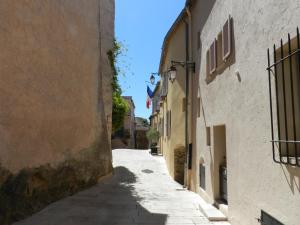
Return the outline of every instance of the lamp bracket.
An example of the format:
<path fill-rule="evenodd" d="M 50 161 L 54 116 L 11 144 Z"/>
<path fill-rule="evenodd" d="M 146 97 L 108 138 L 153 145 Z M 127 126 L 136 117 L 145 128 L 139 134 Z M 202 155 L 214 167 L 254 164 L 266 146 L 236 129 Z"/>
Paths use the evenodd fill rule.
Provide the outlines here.
<path fill-rule="evenodd" d="M 191 68 L 194 73 L 195 71 L 195 62 L 183 61 L 173 61 L 172 59 L 171 64 L 172 66 L 176 66 L 178 65 L 184 68 L 186 67 Z"/>

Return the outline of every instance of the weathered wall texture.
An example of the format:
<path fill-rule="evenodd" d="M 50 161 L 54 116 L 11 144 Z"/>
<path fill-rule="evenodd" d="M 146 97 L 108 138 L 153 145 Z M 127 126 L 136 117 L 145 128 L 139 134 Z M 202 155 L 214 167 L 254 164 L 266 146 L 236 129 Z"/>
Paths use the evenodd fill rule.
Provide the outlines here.
<path fill-rule="evenodd" d="M 0 153 L 0 162 L 1 166 L 0 177 L 0 203 L 0 223 L 5 224 L 12 220 L 19 219 L 39 209 L 44 205 L 67 194 L 71 194 L 80 189 L 97 182 L 98 178 L 109 173 L 112 169 L 111 162 L 110 140 L 111 126 L 111 70 L 107 57 L 107 51 L 112 48 L 114 35 L 114 0 L 68 0 L 64 1 L 54 0 L 0 0 Z"/>
<path fill-rule="evenodd" d="M 216 126 L 225 125 L 226 129 L 226 142 L 225 146 L 227 153 L 228 185 L 228 213 L 230 222 L 234 225 L 250 225 L 259 224 L 256 218 L 260 217 L 261 210 L 265 211 L 286 225 L 299 225 L 300 213 L 300 191 L 299 187 L 300 169 L 295 167 L 280 165 L 273 162 L 272 155 L 270 118 L 267 65 L 267 49 L 272 47 L 275 42 L 278 47 L 281 37 L 286 43 L 288 32 L 294 37 L 300 20 L 300 1 L 285 0 L 267 1 L 218 0 L 212 1 L 210 6 L 207 1 L 197 0 L 192 10 L 193 24 L 193 53 L 197 66 L 196 75 L 199 79 L 198 96 L 202 98 L 202 108 L 201 115 L 197 121 L 197 148 L 194 148 L 192 189 L 198 192 L 213 204 L 217 196 L 214 179 L 214 155 L 219 153 L 215 149 L 217 141 L 214 133 Z M 233 17 L 234 49 L 235 53 L 234 63 L 218 74 L 214 80 L 208 84 L 206 80 L 206 52 L 212 42 L 217 36 L 229 15 Z M 201 161 L 206 167 L 206 190 L 201 190 L 199 186 L 199 165 Z M 211 127 L 212 146 L 206 146 L 206 127 Z M 201 47 L 197 50 L 196 46 L 197 40 L 197 32 L 201 32 Z M 239 70 L 240 76 L 236 75 L 235 70 Z"/>

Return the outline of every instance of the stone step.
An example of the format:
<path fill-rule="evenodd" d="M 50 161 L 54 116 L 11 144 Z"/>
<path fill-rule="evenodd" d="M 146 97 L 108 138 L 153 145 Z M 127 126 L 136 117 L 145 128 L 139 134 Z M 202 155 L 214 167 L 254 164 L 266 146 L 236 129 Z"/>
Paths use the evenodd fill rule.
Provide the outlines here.
<path fill-rule="evenodd" d="M 212 205 L 207 203 L 202 199 L 199 202 L 199 208 L 202 213 L 206 216 L 209 221 L 226 221 L 228 220 L 227 216 L 225 216 L 222 212 Z"/>

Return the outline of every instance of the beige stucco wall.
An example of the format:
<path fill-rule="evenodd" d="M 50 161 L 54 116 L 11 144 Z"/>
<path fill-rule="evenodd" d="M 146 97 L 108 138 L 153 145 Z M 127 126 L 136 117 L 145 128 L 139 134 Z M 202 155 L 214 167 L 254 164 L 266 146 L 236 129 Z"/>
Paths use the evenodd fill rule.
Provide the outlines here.
<path fill-rule="evenodd" d="M 101 176 L 111 171 L 111 152 L 110 148 L 111 118 L 111 82 L 112 74 L 109 62 L 107 58 L 107 51 L 112 48 L 114 35 L 114 1 L 108 0 L 68 0 L 64 1 L 54 0 L 29 0 L 25 1 L 11 0 L 0 0 L 0 131 L 0 166 L 14 175 L 23 169 L 31 169 L 49 166 L 54 170 L 67 160 L 85 160 L 84 155 L 88 155 L 90 152 L 97 153 L 97 157 L 91 160 L 97 161 L 97 171 L 92 171 Z M 86 174 L 86 181 L 90 177 Z M 2 176 L 0 180 L 1 186 Z"/>
<path fill-rule="evenodd" d="M 161 138 L 161 145 L 162 151 L 166 161 L 167 166 L 171 176 L 174 177 L 174 170 L 176 165 L 174 165 L 174 149 L 186 146 L 185 145 L 185 113 L 183 110 L 183 100 L 185 97 L 185 71 L 182 67 L 178 66 L 177 69 L 178 70 L 176 80 L 172 83 L 169 79 L 168 84 L 168 94 L 166 99 L 165 99 L 160 111 L 160 118 L 164 118 L 164 137 Z M 162 70 L 161 72 L 168 71 L 171 65 L 171 60 L 177 61 L 181 61 L 185 60 L 185 55 L 182 53 L 185 52 L 185 25 L 182 21 L 177 28 L 167 44 L 166 55 L 163 62 Z M 167 117 L 166 115 L 169 110 L 171 111 L 171 132 L 169 137 L 167 137 Z"/>
<path fill-rule="evenodd" d="M 202 98 L 202 114 L 197 120 L 197 146 L 194 150 L 193 164 L 192 189 L 210 202 L 214 202 L 214 188 L 213 175 L 215 146 L 206 147 L 206 127 L 211 127 L 212 143 L 214 135 L 213 126 L 226 125 L 226 142 L 228 177 L 229 219 L 233 225 L 248 225 L 259 224 L 256 219 L 260 217 L 260 213 L 262 209 L 287 225 L 298 225 L 300 217 L 300 201 L 299 186 L 300 168 L 281 165 L 274 163 L 272 159 L 271 132 L 270 121 L 267 64 L 267 48 L 271 48 L 274 43 L 278 45 L 281 38 L 286 42 L 289 31 L 293 37 L 300 20 L 300 2 L 291 0 L 263 1 L 222 0 L 212 1 L 210 4 L 203 0 L 198 0 L 192 9 L 193 23 L 193 56 L 197 66 L 196 75 L 199 79 L 198 96 Z M 206 84 L 206 51 L 221 30 L 230 13 L 233 19 L 234 29 L 235 60 L 233 64 L 229 66 L 210 83 Z M 199 165 L 201 158 L 204 162 L 206 167 L 206 194 L 199 190 Z M 201 49 L 197 49 L 197 31 L 201 31 Z M 236 69 L 240 74 L 240 78 L 235 74 Z"/>

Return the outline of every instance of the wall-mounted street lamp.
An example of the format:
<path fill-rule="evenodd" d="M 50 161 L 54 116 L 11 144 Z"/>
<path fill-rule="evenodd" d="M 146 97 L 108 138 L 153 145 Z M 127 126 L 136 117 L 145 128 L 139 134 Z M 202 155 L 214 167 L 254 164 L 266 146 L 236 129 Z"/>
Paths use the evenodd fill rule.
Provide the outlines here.
<path fill-rule="evenodd" d="M 156 81 L 155 76 L 156 74 L 156 76 L 160 76 L 160 74 L 158 73 L 151 73 L 150 78 L 150 84 L 154 85 L 158 84 L 154 81 Z M 146 82 L 148 83 L 147 80 Z"/>
<path fill-rule="evenodd" d="M 189 62 L 175 61 L 171 61 L 171 65 L 172 64 L 169 71 L 169 78 L 172 83 L 175 81 L 177 74 L 177 70 L 176 66 L 178 65 L 189 70 L 190 69 L 192 69 L 192 72 L 195 72 L 195 63 L 193 62 Z"/>

